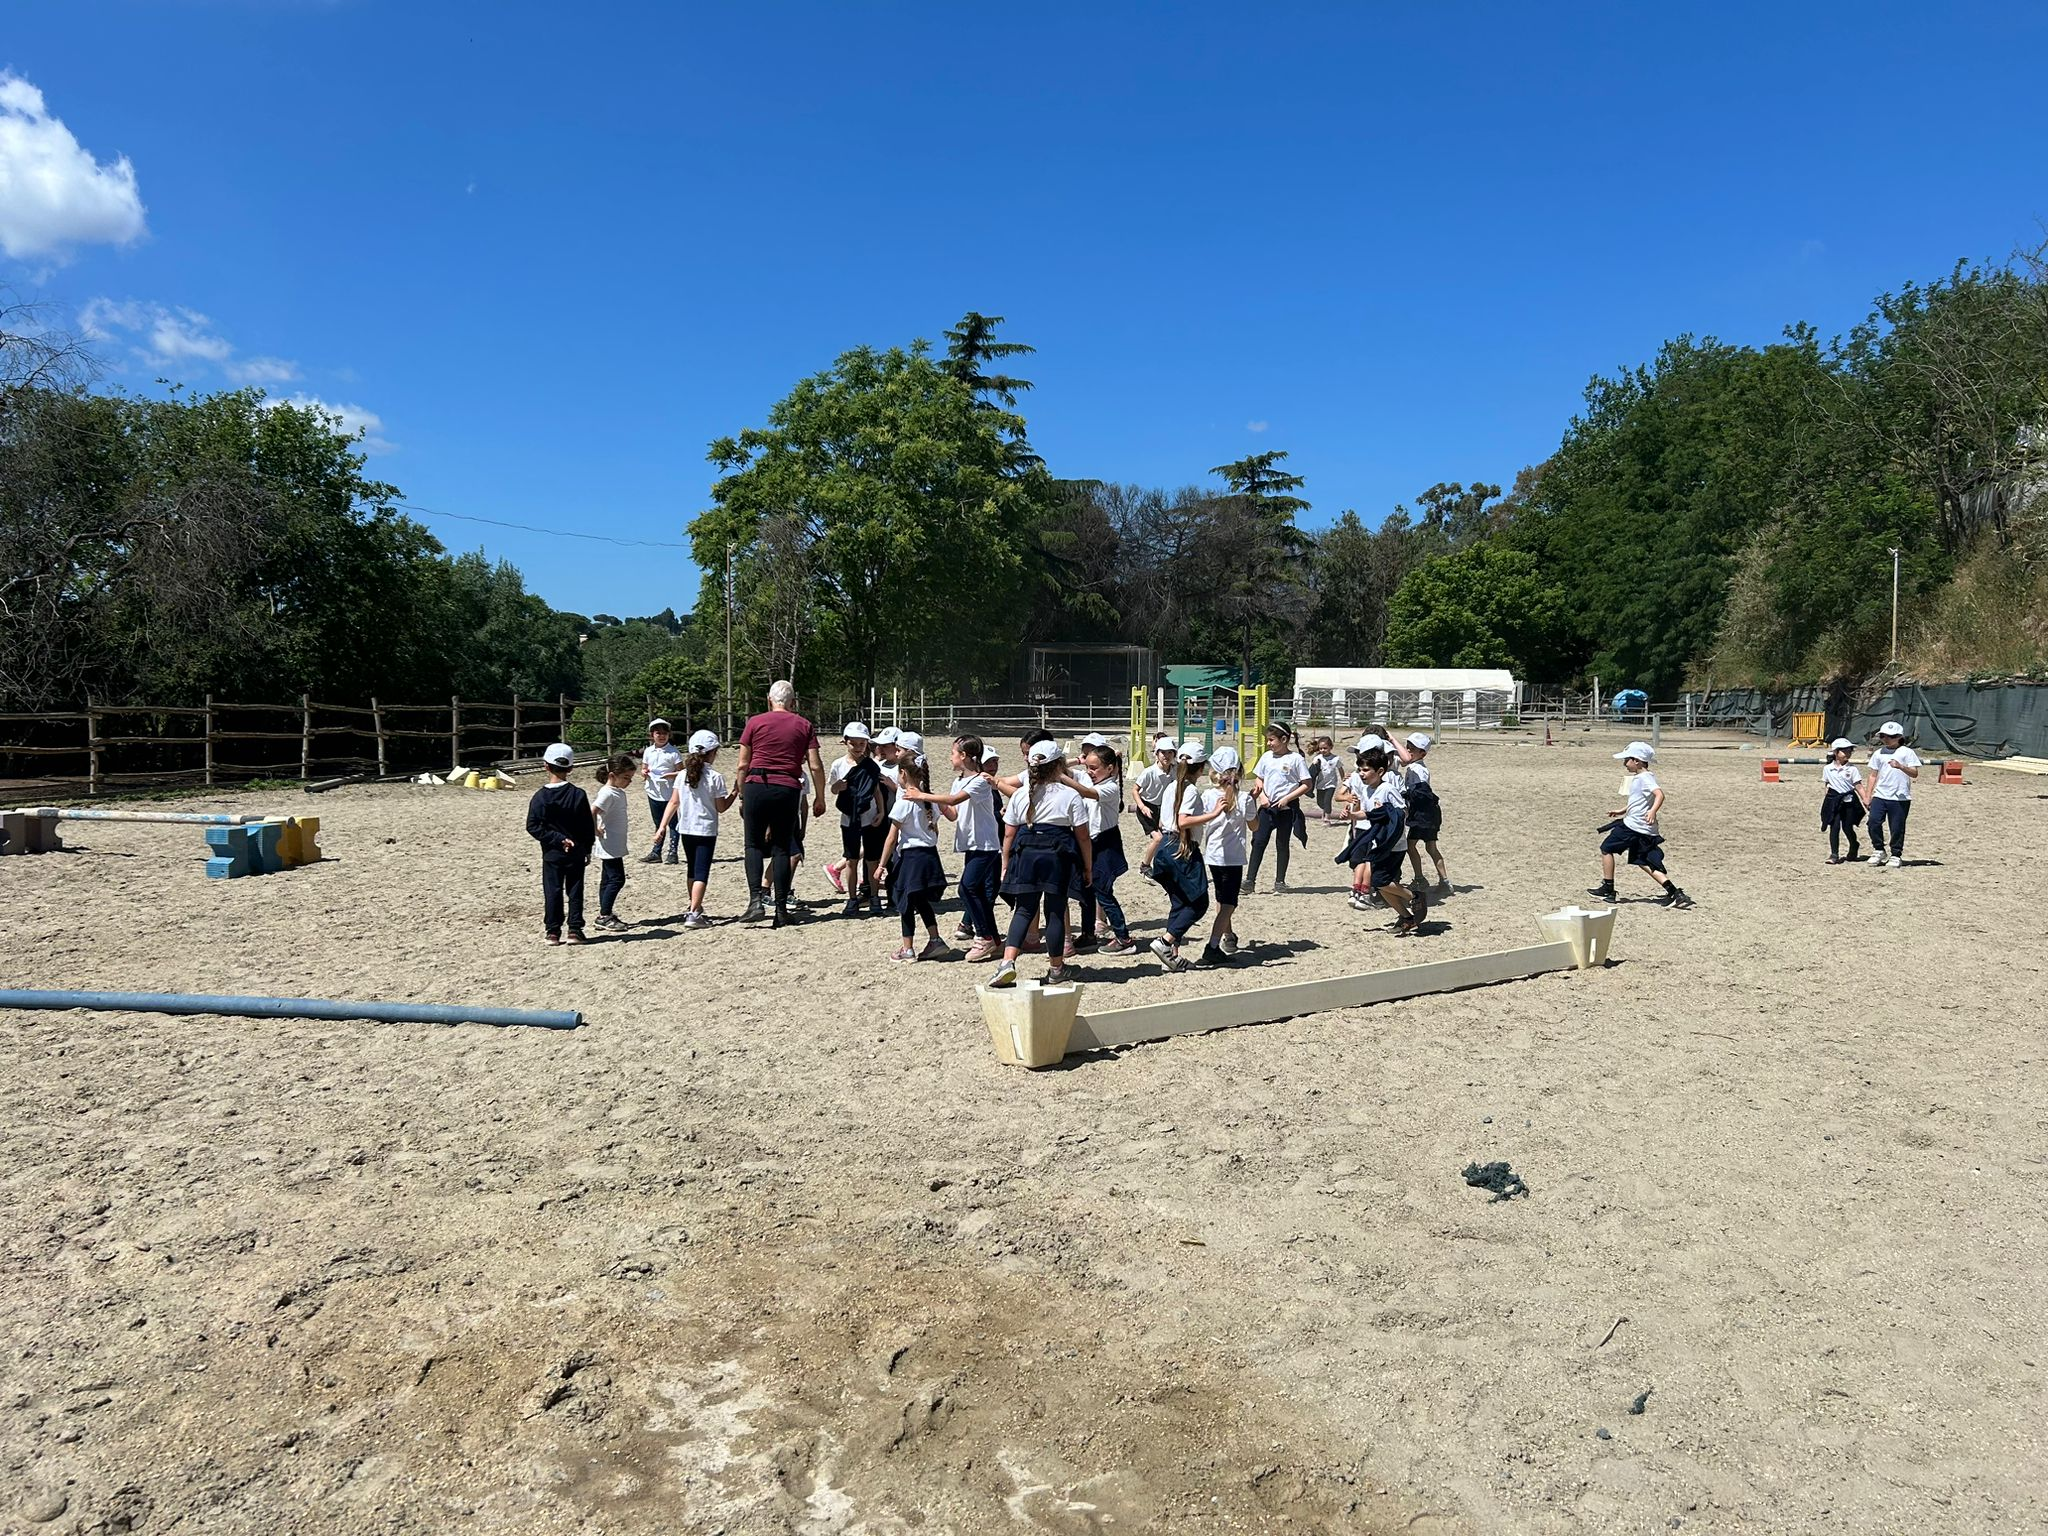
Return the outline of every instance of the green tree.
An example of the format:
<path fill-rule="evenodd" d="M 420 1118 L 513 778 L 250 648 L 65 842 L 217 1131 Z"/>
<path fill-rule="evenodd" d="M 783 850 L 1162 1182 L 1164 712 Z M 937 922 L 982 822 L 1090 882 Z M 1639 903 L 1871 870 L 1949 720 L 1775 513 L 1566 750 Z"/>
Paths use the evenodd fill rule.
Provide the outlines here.
<path fill-rule="evenodd" d="M 735 628 L 756 658 L 771 650 L 861 694 L 884 678 L 966 679 L 1002 675 L 1021 630 L 1040 524 L 1052 497 L 1042 469 L 1018 470 L 1008 446 L 1025 435 L 1023 418 L 974 396 L 921 342 L 909 349 L 856 349 L 798 386 L 771 411 L 767 425 L 713 442 L 709 456 L 722 472 L 713 489 L 713 506 L 690 524 L 693 554 L 707 574 L 698 614 L 708 633 L 723 626 L 726 583 L 718 579 L 732 550 Z"/>
<path fill-rule="evenodd" d="M 1237 556 L 1218 572 L 1219 580 L 1212 590 L 1215 616 L 1233 631 L 1239 648 L 1241 680 L 1248 686 L 1261 669 L 1254 665 L 1261 630 L 1268 656 L 1283 665 L 1297 633 L 1312 541 L 1295 525 L 1295 515 L 1310 508 L 1309 502 L 1293 493 L 1305 486 L 1304 478 L 1279 468 L 1288 452 L 1274 450 L 1210 469 L 1225 481 L 1229 493 L 1211 511 L 1212 534 Z"/>
<path fill-rule="evenodd" d="M 1386 646 L 1387 661 L 1395 666 L 1506 667 L 1525 680 L 1549 677 L 1549 658 L 1566 623 L 1563 593 L 1547 581 L 1532 554 L 1483 539 L 1418 567 L 1405 578 L 1390 604 Z"/>

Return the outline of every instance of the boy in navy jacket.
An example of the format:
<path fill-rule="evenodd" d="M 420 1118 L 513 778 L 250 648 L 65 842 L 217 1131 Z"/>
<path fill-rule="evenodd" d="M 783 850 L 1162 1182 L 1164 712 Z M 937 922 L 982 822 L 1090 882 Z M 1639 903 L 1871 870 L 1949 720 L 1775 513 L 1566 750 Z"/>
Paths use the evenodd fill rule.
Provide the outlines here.
<path fill-rule="evenodd" d="M 575 756 L 569 745 L 560 742 L 550 745 L 542 755 L 549 781 L 530 798 L 526 830 L 541 846 L 546 942 L 551 945 L 584 943 L 584 875 L 595 840 L 595 820 L 585 791 L 568 780 Z M 564 933 L 565 905 L 567 924 L 566 940 Z"/>

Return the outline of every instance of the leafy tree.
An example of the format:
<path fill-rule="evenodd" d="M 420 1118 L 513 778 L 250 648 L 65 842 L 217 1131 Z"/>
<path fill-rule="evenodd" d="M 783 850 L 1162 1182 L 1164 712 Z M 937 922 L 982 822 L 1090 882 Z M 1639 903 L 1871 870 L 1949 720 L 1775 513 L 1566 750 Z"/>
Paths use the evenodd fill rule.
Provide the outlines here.
<path fill-rule="evenodd" d="M 733 551 L 735 628 L 757 658 L 778 647 L 777 626 L 794 636 L 783 652 L 861 695 L 885 677 L 969 678 L 1003 674 L 1020 632 L 1039 526 L 1052 497 L 1044 471 L 1016 467 L 1009 445 L 1024 436 L 1023 418 L 977 397 L 920 343 L 909 349 L 850 350 L 829 370 L 804 380 L 771 411 L 768 424 L 713 443 L 709 456 L 722 472 L 713 489 L 714 506 L 691 522 L 692 552 L 705 571 L 719 574 Z M 709 633 L 723 625 L 725 583 L 705 581 L 698 615 Z M 802 573 L 795 591 L 776 575 L 792 568 Z"/>
<path fill-rule="evenodd" d="M 618 621 L 597 630 L 583 642 L 580 655 L 581 697 L 597 699 L 613 695 L 625 696 L 634 691 L 634 680 L 649 664 L 682 650 L 685 643 L 662 627 L 643 619 Z"/>
<path fill-rule="evenodd" d="M 1210 469 L 1225 481 L 1230 493 L 1211 512 L 1211 522 L 1225 547 L 1237 550 L 1237 559 L 1223 567 L 1213 596 L 1216 615 L 1237 633 L 1242 681 L 1248 685 L 1254 680 L 1255 633 L 1264 630 L 1268 650 L 1283 659 L 1300 627 L 1300 602 L 1306 586 L 1305 566 L 1313 544 L 1293 521 L 1297 513 L 1308 510 L 1311 503 L 1293 494 L 1305 485 L 1305 480 L 1278 467 L 1288 452 L 1274 450 Z"/>
<path fill-rule="evenodd" d="M 1566 623 L 1563 593 L 1547 581 L 1532 554 L 1483 539 L 1419 567 L 1408 575 L 1390 603 L 1386 648 L 1388 663 L 1399 666 L 1506 667 L 1523 679 L 1549 676 L 1549 657 Z"/>

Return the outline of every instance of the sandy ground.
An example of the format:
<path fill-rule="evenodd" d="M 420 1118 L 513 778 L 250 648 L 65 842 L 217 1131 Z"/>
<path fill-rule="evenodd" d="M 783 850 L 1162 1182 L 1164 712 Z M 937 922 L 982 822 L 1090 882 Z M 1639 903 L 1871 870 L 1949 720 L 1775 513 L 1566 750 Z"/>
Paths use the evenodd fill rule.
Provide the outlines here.
<path fill-rule="evenodd" d="M 682 930 L 679 871 L 632 867 L 626 940 L 544 950 L 523 796 L 398 787 L 190 803 L 323 815 L 326 863 L 262 880 L 206 882 L 196 830 L 72 827 L 72 854 L 0 860 L 0 985 L 275 993 L 581 1008 L 577 1032 L 10 1013 L 0 1071 L 0 1529 L 83 1532 L 860 1532 L 1001 1530 L 2007 1532 L 2046 1528 L 2043 939 L 2048 783 L 1982 769 L 1960 790 L 1921 782 L 1907 870 L 1825 867 L 1815 768 L 1766 788 L 1754 753 L 1670 747 L 1662 764 L 1672 865 L 1701 906 L 1670 913 L 1626 881 L 1611 968 L 1163 1043 L 1030 1075 L 995 1064 L 962 964 L 888 965 L 893 923 L 822 918 L 790 930 Z M 1321 830 L 1302 891 L 1246 903 L 1254 965 L 1171 978 L 1131 958 L 1084 963 L 1097 1008 L 1534 943 L 1533 915 L 1582 894 L 1618 773 L 1603 742 L 1568 745 L 1453 745 L 1436 756 L 1458 891 L 1435 938 L 1400 942 L 1349 912 Z M 1460 1182 L 1467 1161 L 1510 1158 L 1534 1194 L 1500 1205 Z M 1126 902 L 1149 934 L 1164 901 L 1132 878 Z M 712 910 L 740 905 L 738 863 L 719 862 Z"/>

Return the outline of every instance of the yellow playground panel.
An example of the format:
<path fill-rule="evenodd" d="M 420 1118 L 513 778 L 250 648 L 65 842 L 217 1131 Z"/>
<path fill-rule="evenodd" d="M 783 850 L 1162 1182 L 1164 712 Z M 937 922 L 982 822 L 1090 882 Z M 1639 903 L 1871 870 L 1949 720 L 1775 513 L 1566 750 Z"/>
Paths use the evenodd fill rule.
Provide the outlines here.
<path fill-rule="evenodd" d="M 1264 733 L 1269 721 L 1269 693 L 1267 684 L 1237 688 L 1238 748 L 1241 760 L 1247 769 L 1256 762 L 1263 750 Z"/>
<path fill-rule="evenodd" d="M 1134 772 L 1149 764 L 1151 760 L 1149 744 L 1146 740 L 1148 706 L 1147 689 L 1134 686 L 1131 690 L 1130 732 L 1130 748 L 1125 760 Z"/>
<path fill-rule="evenodd" d="M 1790 746 L 1797 748 L 1816 748 L 1825 746 L 1825 716 L 1821 713 L 1795 713 L 1793 717 L 1793 731 Z"/>

